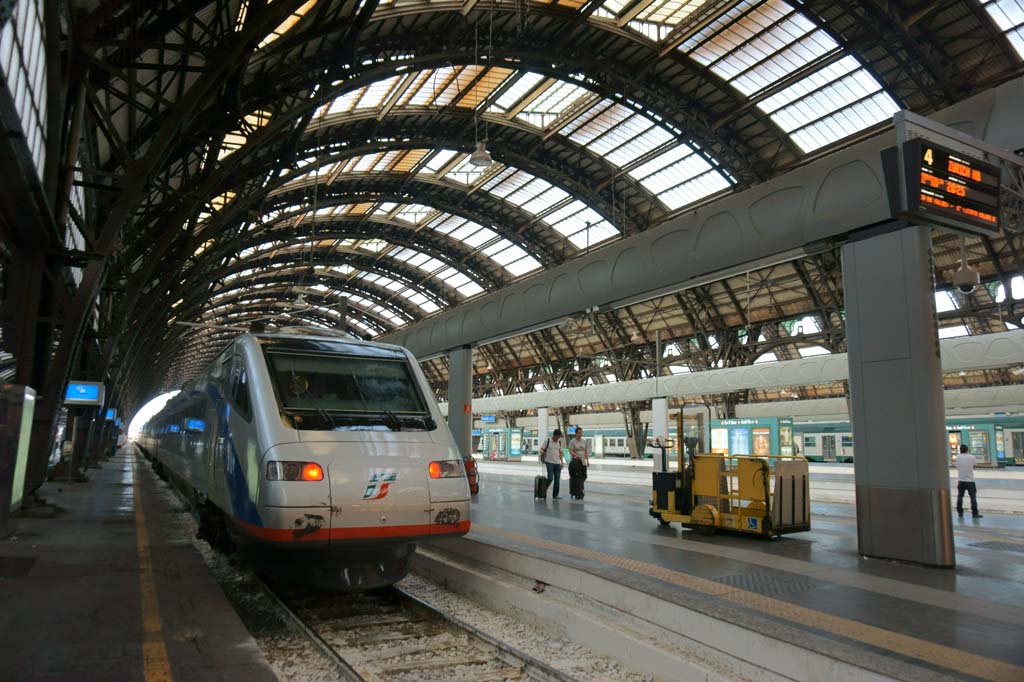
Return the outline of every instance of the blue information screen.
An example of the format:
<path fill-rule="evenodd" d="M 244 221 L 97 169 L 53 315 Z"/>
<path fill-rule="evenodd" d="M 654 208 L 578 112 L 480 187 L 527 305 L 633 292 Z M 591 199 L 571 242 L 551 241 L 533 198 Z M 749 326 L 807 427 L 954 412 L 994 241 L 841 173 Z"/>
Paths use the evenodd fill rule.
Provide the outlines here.
<path fill-rule="evenodd" d="M 74 383 L 69 383 L 66 394 L 66 400 L 89 402 L 99 402 L 99 385 L 94 384 Z"/>
<path fill-rule="evenodd" d="M 187 422 L 187 429 L 194 431 L 203 431 L 205 427 L 205 422 L 201 419 L 189 419 Z"/>
<path fill-rule="evenodd" d="M 116 418 L 116 411 L 113 407 L 106 410 L 105 421 L 114 421 Z"/>
<path fill-rule="evenodd" d="M 484 423 L 495 423 L 496 418 L 495 415 L 482 415 L 481 418 L 481 422 Z"/>

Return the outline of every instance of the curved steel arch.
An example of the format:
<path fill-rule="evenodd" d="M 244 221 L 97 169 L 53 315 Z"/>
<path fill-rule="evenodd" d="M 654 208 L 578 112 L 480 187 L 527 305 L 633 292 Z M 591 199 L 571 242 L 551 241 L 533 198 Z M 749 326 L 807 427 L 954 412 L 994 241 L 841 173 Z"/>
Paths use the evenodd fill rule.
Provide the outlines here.
<path fill-rule="evenodd" d="M 263 230 L 246 232 L 242 237 L 214 251 L 219 245 L 211 247 L 210 259 L 233 256 L 243 250 L 261 245 L 280 242 L 283 246 L 292 246 L 314 237 L 319 240 L 340 239 L 381 239 L 395 245 L 412 249 L 430 256 L 466 275 L 486 290 L 499 287 L 505 280 L 501 266 L 475 249 L 443 233 L 394 220 L 386 220 L 378 216 L 352 215 L 339 215 L 327 219 L 305 220 L 297 226 L 282 224 L 283 217 L 266 224 Z"/>
<path fill-rule="evenodd" d="M 258 300 L 269 300 L 286 303 L 292 300 L 292 286 L 285 284 L 280 284 L 249 291 L 235 289 L 229 294 L 212 303 L 203 311 L 203 315 L 215 319 L 233 313 L 233 306 L 242 306 Z M 368 309 L 359 303 L 348 301 L 348 308 L 350 312 L 358 313 L 360 317 L 373 322 L 373 326 L 383 333 L 394 330 L 400 325 L 382 317 L 376 311 Z M 305 298 L 310 304 L 330 309 L 332 299 L 320 292 L 314 291 L 302 291 Z M 324 313 L 311 308 L 295 308 L 295 315 L 304 311 Z M 333 305 L 337 305 L 340 300 L 334 299 Z M 210 322 L 209 318 L 203 322 Z"/>
<path fill-rule="evenodd" d="M 276 296 L 267 294 L 233 304 L 230 308 L 218 310 L 211 315 L 210 321 L 214 324 L 231 324 L 230 320 L 243 317 L 248 320 L 247 313 L 261 313 L 264 317 L 280 319 L 283 315 L 295 319 L 310 319 L 336 328 L 340 319 L 312 308 L 291 311 L 287 308 L 288 298 L 281 296 Z M 350 318 L 354 317 L 363 320 L 366 326 L 379 332 L 394 327 L 358 306 L 352 306 Z M 287 326 L 285 323 L 278 326 Z"/>
<path fill-rule="evenodd" d="M 567 239 L 530 214 L 510 203 L 478 192 L 468 193 L 467 188 L 394 174 L 381 174 L 367 177 L 352 176 L 340 177 L 318 194 L 318 204 L 320 208 L 373 201 L 424 204 L 469 220 L 491 229 L 500 236 L 522 247 L 530 255 L 546 266 L 558 264 L 578 251 Z M 274 195 L 274 205 L 295 206 L 304 203 L 306 194 L 300 188 Z M 540 223 L 544 226 L 544 231 L 528 229 Z"/>
<path fill-rule="evenodd" d="M 340 275 L 333 276 L 319 271 L 315 276 L 305 278 L 313 284 L 303 285 L 303 290 L 309 289 L 318 284 L 326 287 L 332 292 L 339 294 L 338 298 L 344 298 L 349 293 L 361 296 L 409 321 L 415 321 L 423 317 L 422 312 L 402 298 L 393 296 L 393 291 L 362 280 L 345 279 Z M 255 284 L 253 283 L 286 286 L 294 290 L 297 286 L 295 282 L 297 274 L 278 274 L 275 270 L 273 274 L 257 273 L 250 278 L 240 277 L 211 292 L 211 297 L 235 291 Z M 192 302 L 187 300 L 185 305 Z"/>
<path fill-rule="evenodd" d="M 419 308 L 399 297 L 394 299 L 392 291 L 361 280 L 341 282 L 341 287 L 337 287 L 342 276 L 333 276 L 318 272 L 311 280 L 314 284 L 303 286 L 303 294 L 320 296 L 326 300 L 334 300 L 334 304 L 353 295 L 362 297 L 384 308 L 396 316 L 412 323 L 424 316 Z M 291 292 L 296 288 L 294 275 L 274 273 L 270 276 L 257 272 L 251 278 L 240 278 L 221 288 L 214 290 L 213 295 L 218 296 L 239 291 L 254 284 L 267 285 L 274 288 L 288 287 Z M 334 297 L 312 289 L 316 284 L 326 287 Z"/>
<path fill-rule="evenodd" d="M 424 295 L 443 307 L 448 307 L 461 300 L 461 296 L 450 286 L 431 279 L 416 268 L 386 256 L 346 252 L 346 264 L 352 266 L 355 270 L 371 272 L 391 278 Z M 256 258 L 235 261 L 211 276 L 204 282 L 199 282 L 196 288 L 200 290 L 229 275 L 252 269 L 269 268 L 268 273 L 274 273 L 273 266 L 280 265 L 297 267 L 293 253 L 274 256 L 263 256 Z M 330 259 L 331 253 L 319 251 L 314 249 L 312 253 L 314 265 L 326 267 L 340 264 L 336 261 Z M 306 260 L 302 268 L 311 261 Z"/>

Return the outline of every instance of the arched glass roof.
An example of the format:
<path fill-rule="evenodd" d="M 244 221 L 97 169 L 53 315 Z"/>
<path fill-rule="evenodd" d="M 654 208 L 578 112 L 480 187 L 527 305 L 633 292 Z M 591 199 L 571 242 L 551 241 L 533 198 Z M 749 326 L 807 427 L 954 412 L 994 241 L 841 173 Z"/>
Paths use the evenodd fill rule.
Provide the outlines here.
<path fill-rule="evenodd" d="M 715 160 L 703 154 L 685 135 L 685 131 L 673 129 L 661 117 L 636 102 L 616 101 L 596 94 L 581 74 L 579 84 L 524 70 L 470 65 L 431 69 L 394 76 L 347 93 L 320 107 L 310 126 L 310 131 L 340 122 L 346 116 L 373 114 L 380 116 L 416 107 L 437 109 L 450 106 L 478 111 L 479 121 L 474 122 L 476 136 L 483 139 L 491 125 L 516 125 L 536 129 L 546 138 L 557 134 L 615 167 L 623 169 L 672 211 L 728 188 L 731 182 Z M 451 168 L 450 179 L 471 185 L 484 174 L 480 169 L 468 165 L 467 156 L 457 168 Z"/>

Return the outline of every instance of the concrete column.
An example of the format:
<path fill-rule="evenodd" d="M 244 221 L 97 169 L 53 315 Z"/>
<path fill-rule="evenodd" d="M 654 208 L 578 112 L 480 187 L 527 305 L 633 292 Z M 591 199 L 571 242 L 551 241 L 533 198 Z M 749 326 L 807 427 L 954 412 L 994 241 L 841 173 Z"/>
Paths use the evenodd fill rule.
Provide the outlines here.
<path fill-rule="evenodd" d="M 537 413 L 538 444 L 538 448 L 542 445 L 544 441 L 550 434 L 548 427 L 549 408 L 538 408 Z"/>
<path fill-rule="evenodd" d="M 448 424 L 460 453 L 464 456 L 472 452 L 472 394 L 473 350 L 469 346 L 449 351 Z"/>
<path fill-rule="evenodd" d="M 666 398 L 652 398 L 652 417 L 651 421 L 652 439 L 657 438 L 663 443 L 667 443 L 668 439 L 668 407 Z M 654 448 L 654 454 L 657 459 L 656 463 L 659 467 L 659 471 L 668 471 L 667 452 L 661 448 Z M 679 434 L 680 438 L 680 447 L 682 434 Z"/>
<path fill-rule="evenodd" d="M 917 226 L 849 241 L 843 248 L 844 285 L 850 378 L 850 410 L 855 448 L 855 473 L 859 551 L 862 555 L 947 567 L 955 565 L 952 531 L 942 378 L 934 303 L 930 229 Z"/>

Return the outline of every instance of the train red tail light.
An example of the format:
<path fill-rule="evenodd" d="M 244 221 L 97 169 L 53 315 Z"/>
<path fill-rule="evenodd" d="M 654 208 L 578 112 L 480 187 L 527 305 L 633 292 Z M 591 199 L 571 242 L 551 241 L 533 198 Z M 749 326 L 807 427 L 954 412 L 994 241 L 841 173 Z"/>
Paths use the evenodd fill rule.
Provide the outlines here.
<path fill-rule="evenodd" d="M 325 478 L 323 469 L 320 464 L 309 462 L 280 462 L 272 461 L 267 463 L 266 476 L 267 481 L 321 481 Z"/>
<path fill-rule="evenodd" d="M 463 476 L 463 469 L 459 464 L 459 460 L 443 460 L 430 462 L 428 466 L 428 473 L 431 479 L 458 477 Z"/>
<path fill-rule="evenodd" d="M 322 468 L 319 464 L 313 463 L 308 463 L 303 466 L 302 475 L 302 479 L 306 481 L 321 481 L 324 477 L 324 473 Z"/>

